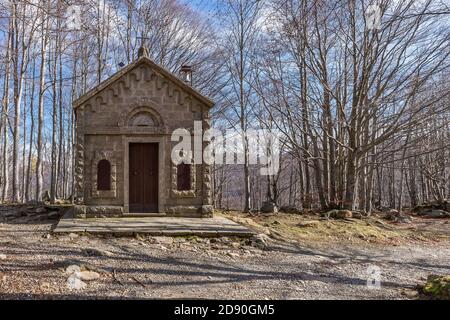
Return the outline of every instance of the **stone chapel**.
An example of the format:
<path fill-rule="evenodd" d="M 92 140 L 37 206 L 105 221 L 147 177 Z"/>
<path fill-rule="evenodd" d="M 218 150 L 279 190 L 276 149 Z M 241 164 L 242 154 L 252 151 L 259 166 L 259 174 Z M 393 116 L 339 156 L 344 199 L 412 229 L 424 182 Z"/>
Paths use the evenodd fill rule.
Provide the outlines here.
<path fill-rule="evenodd" d="M 74 216 L 78 218 L 94 217 L 153 216 L 209 217 L 213 214 L 211 183 L 211 167 L 206 164 L 174 164 L 171 159 L 171 151 L 176 142 L 171 142 L 171 133 L 178 128 L 187 128 L 193 135 L 194 121 L 202 121 L 202 133 L 210 127 L 210 118 L 209 111 L 214 103 L 187 83 L 152 61 L 148 56 L 147 50 L 142 47 L 136 60 L 73 102 L 76 121 L 75 136 L 75 199 Z M 203 142 L 203 148 L 207 147 L 207 142 Z"/>

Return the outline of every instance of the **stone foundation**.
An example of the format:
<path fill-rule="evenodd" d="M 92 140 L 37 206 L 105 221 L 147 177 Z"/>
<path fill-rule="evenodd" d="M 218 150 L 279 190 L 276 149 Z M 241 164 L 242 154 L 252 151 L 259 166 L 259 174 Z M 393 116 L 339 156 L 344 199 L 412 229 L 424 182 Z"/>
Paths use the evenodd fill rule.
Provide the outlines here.
<path fill-rule="evenodd" d="M 104 218 L 121 217 L 125 216 L 124 211 L 122 206 L 83 205 L 75 205 L 73 208 L 73 214 L 74 218 L 84 219 L 85 218 Z M 204 205 L 200 207 L 192 206 L 178 206 L 168 207 L 165 213 L 166 216 L 181 217 L 200 217 L 204 218 L 209 217 L 213 217 L 214 210 L 212 205 Z"/>
<path fill-rule="evenodd" d="M 123 216 L 123 207 L 119 206 L 93 206 L 79 205 L 75 205 L 74 208 L 74 218 L 88 218 L 111 217 L 119 217 Z"/>

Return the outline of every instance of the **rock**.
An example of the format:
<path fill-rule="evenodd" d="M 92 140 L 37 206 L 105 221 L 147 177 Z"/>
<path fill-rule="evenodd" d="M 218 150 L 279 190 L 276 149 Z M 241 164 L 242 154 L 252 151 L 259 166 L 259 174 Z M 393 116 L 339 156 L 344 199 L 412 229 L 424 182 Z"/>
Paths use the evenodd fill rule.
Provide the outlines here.
<path fill-rule="evenodd" d="M 161 244 L 158 244 L 158 248 L 161 250 L 166 251 L 169 249 L 167 247 Z"/>
<path fill-rule="evenodd" d="M 415 298 L 419 296 L 419 292 L 416 290 L 408 289 L 406 289 L 402 291 L 402 295 L 406 296 L 407 298 L 411 299 Z"/>
<path fill-rule="evenodd" d="M 360 212 L 354 211 L 352 213 L 352 217 L 356 219 L 362 219 L 364 216 L 364 214 Z"/>
<path fill-rule="evenodd" d="M 298 214 L 302 212 L 294 206 L 289 206 L 289 205 L 287 206 L 283 206 L 280 208 L 280 212 L 295 214 Z"/>
<path fill-rule="evenodd" d="M 232 242 L 231 245 L 233 248 L 240 248 L 241 246 L 242 245 L 238 242 Z"/>
<path fill-rule="evenodd" d="M 422 290 L 423 290 L 424 294 L 428 295 L 434 298 L 441 299 L 450 299 L 450 275 L 445 276 L 439 275 L 428 275 L 427 281 Z"/>
<path fill-rule="evenodd" d="M 20 213 L 21 215 L 21 212 L 17 212 L 11 211 L 12 212 L 7 212 L 0 214 L 4 217 L 14 217 L 19 215 Z"/>
<path fill-rule="evenodd" d="M 75 239 L 79 237 L 79 235 L 75 233 L 69 233 L 68 237 L 72 240 L 73 239 Z"/>
<path fill-rule="evenodd" d="M 173 243 L 173 239 L 172 237 L 162 236 L 156 236 L 151 238 L 154 242 L 154 243 L 166 245 L 172 245 Z"/>
<path fill-rule="evenodd" d="M 352 212 L 348 210 L 338 210 L 336 209 L 320 214 L 324 217 L 328 218 L 343 219 L 348 218 L 352 218 Z"/>
<path fill-rule="evenodd" d="M 237 258 L 241 256 L 237 253 L 233 252 L 227 252 L 227 254 L 229 257 L 236 258 Z"/>
<path fill-rule="evenodd" d="M 316 220 L 313 220 L 309 221 L 303 221 L 297 224 L 297 227 L 302 227 L 300 228 L 307 227 L 312 227 L 317 225 L 320 224 L 320 221 Z"/>
<path fill-rule="evenodd" d="M 50 219 L 59 217 L 59 215 L 60 215 L 58 211 L 52 211 L 51 213 L 50 211 L 47 215 L 48 219 L 49 217 Z"/>
<path fill-rule="evenodd" d="M 397 211 L 398 210 L 392 209 L 388 211 L 385 214 L 384 218 L 391 221 L 396 221 L 398 216 L 401 214 Z"/>
<path fill-rule="evenodd" d="M 273 202 L 267 201 L 262 203 L 261 212 L 266 213 L 278 213 L 278 209 L 275 203 Z"/>
<path fill-rule="evenodd" d="M 412 218 L 410 216 L 402 215 L 396 218 L 395 222 L 400 223 L 402 223 L 409 224 L 413 222 Z"/>
<path fill-rule="evenodd" d="M 418 215 L 422 215 L 422 213 L 425 213 L 429 211 L 436 210 L 441 210 L 445 212 L 450 212 L 450 200 L 443 199 L 445 200 L 441 201 L 437 201 L 429 203 L 425 203 L 417 206 L 412 209 L 412 211 L 417 213 Z"/>
<path fill-rule="evenodd" d="M 352 217 L 353 215 L 351 211 L 347 210 L 337 210 L 337 212 L 335 214 L 334 218 L 339 219 L 353 218 Z"/>
<path fill-rule="evenodd" d="M 137 233 L 134 235 L 136 239 L 140 241 L 144 241 L 148 239 L 143 235 L 139 233 Z"/>
<path fill-rule="evenodd" d="M 44 207 L 39 207 L 35 209 L 35 213 L 39 214 L 47 212 L 47 209 Z"/>
<path fill-rule="evenodd" d="M 271 240 L 267 235 L 263 234 L 259 234 L 252 236 L 250 239 L 251 243 L 253 246 L 263 250 L 267 248 L 268 245 Z"/>
<path fill-rule="evenodd" d="M 66 285 L 71 290 L 81 290 L 83 289 L 88 285 L 80 279 L 77 275 L 76 273 L 73 274 L 68 277 Z"/>
<path fill-rule="evenodd" d="M 201 211 L 202 217 L 212 217 L 214 212 L 214 207 L 211 205 L 204 205 L 201 207 Z"/>
<path fill-rule="evenodd" d="M 88 255 L 93 256 L 101 256 L 110 257 L 114 255 L 112 252 L 105 250 L 94 248 L 86 248 L 82 250 L 84 251 L 83 252 Z"/>
<path fill-rule="evenodd" d="M 450 217 L 450 213 L 447 212 L 442 210 L 430 210 L 428 211 L 421 211 L 417 214 L 420 216 L 423 216 L 433 218 L 443 218 Z"/>
<path fill-rule="evenodd" d="M 80 266 L 76 265 L 71 265 L 67 266 L 67 267 L 65 271 L 67 275 L 68 274 L 70 275 L 81 271 L 81 270 Z"/>
<path fill-rule="evenodd" d="M 75 273 L 78 277 L 80 280 L 85 281 L 92 281 L 96 280 L 100 278 L 100 274 L 96 272 L 92 271 L 80 271 L 82 272 Z"/>
<path fill-rule="evenodd" d="M 230 244 L 232 241 L 229 237 L 223 236 L 219 238 L 217 238 L 217 242 L 220 242 L 226 244 Z"/>
<path fill-rule="evenodd" d="M 51 234 L 49 233 L 47 233 L 43 235 L 43 238 L 47 239 L 51 239 Z"/>
<path fill-rule="evenodd" d="M 0 260 L 6 260 L 7 258 L 6 254 L 0 254 Z"/>

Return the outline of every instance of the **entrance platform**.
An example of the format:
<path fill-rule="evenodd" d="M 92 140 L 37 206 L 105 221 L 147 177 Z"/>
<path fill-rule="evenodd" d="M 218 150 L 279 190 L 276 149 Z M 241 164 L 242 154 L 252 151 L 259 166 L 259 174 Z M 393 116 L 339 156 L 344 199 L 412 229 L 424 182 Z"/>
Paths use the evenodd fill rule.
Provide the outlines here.
<path fill-rule="evenodd" d="M 66 215 L 59 221 L 53 233 L 69 233 L 84 232 L 96 234 L 133 235 L 131 234 L 139 233 L 157 236 L 193 236 L 212 237 L 229 236 L 250 237 L 256 233 L 247 228 L 224 217 L 202 218 L 162 217 L 131 217 L 109 218 L 98 218 L 76 219 Z"/>

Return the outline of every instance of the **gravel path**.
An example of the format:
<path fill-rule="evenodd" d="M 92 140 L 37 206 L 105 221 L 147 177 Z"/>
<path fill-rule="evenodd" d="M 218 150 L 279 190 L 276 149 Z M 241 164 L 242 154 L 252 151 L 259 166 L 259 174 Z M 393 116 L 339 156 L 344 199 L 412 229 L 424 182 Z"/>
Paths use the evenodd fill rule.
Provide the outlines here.
<path fill-rule="evenodd" d="M 331 249 L 314 246 L 301 246 L 276 242 L 270 244 L 268 250 L 262 250 L 246 244 L 244 240 L 227 239 L 211 242 L 207 239 L 189 240 L 182 238 L 132 238 L 98 237 L 79 235 L 54 236 L 48 233 L 56 221 L 48 220 L 25 224 L 24 218 L 0 223 L 0 299 L 32 299 L 97 298 L 200 298 L 247 299 L 403 299 L 414 298 L 415 293 L 412 289 L 430 274 L 450 274 L 450 247 L 447 242 L 415 244 L 393 247 L 384 247 L 373 245 L 350 247 L 343 244 L 333 244 Z M 74 264 L 99 273 L 101 278 L 87 282 L 86 288 L 79 290 L 68 289 L 66 267 Z M 379 289 L 367 287 L 368 268 L 378 267 L 381 274 L 381 285 Z M 85 251 L 86 247 L 109 251 L 111 256 L 88 255 Z"/>

